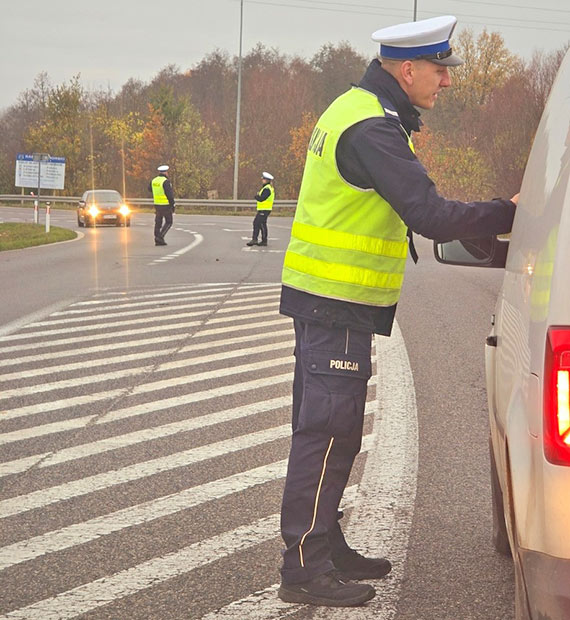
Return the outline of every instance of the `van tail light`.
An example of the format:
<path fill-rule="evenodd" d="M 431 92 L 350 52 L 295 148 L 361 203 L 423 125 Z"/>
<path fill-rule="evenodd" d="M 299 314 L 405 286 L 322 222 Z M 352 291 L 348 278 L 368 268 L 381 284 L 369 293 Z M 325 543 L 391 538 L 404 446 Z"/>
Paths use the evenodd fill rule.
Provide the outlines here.
<path fill-rule="evenodd" d="M 544 396 L 544 448 L 545 456 L 549 462 L 556 464 L 570 466 L 570 327 L 552 327 L 548 329 L 545 357 Z"/>

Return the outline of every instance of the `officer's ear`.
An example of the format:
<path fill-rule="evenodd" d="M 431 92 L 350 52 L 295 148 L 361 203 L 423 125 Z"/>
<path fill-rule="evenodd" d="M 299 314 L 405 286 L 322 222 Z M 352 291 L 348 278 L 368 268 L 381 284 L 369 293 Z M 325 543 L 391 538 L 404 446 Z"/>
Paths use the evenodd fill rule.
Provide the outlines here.
<path fill-rule="evenodd" d="M 407 86 L 412 86 L 414 77 L 415 67 L 413 61 L 409 60 L 404 60 L 400 66 L 400 74 L 401 78 Z"/>

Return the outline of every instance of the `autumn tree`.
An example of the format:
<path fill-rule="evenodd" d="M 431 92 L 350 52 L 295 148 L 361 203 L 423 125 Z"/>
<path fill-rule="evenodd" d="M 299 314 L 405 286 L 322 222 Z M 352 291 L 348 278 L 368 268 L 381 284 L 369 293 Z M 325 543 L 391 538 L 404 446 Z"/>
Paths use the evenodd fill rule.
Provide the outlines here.
<path fill-rule="evenodd" d="M 283 198 L 295 198 L 298 194 L 301 182 L 309 140 L 317 120 L 317 116 L 310 112 L 306 112 L 303 116 L 301 125 L 290 130 L 290 141 L 288 149 L 284 157 L 281 169 L 284 174 L 285 181 L 280 189 Z"/>
<path fill-rule="evenodd" d="M 218 154 L 218 169 L 215 189 L 219 191 L 220 196 L 231 197 L 233 189 L 233 175 L 237 89 L 237 59 L 232 60 L 227 52 L 217 50 L 207 56 L 187 73 L 187 79 L 191 101 L 198 111 L 216 147 Z"/>
<path fill-rule="evenodd" d="M 49 92 L 44 116 L 29 128 L 24 138 L 26 146 L 30 151 L 45 152 L 61 157 L 65 157 L 67 161 L 66 172 L 66 194 L 79 194 L 89 183 L 89 162 L 87 133 L 88 129 L 87 117 L 84 106 L 84 92 L 77 75 L 67 83 L 54 88 Z"/>
<path fill-rule="evenodd" d="M 131 177 L 138 196 L 147 196 L 147 188 L 150 177 L 155 172 L 158 165 L 164 163 L 168 154 L 165 147 L 165 132 L 163 114 L 149 103 L 147 118 L 143 120 L 140 130 L 132 133 L 130 137 L 130 144 L 126 147 L 125 158 L 126 173 Z"/>
<path fill-rule="evenodd" d="M 420 133 L 414 138 L 414 145 L 419 158 L 436 186 L 439 193 L 446 198 L 467 201 L 488 199 L 493 190 L 490 181 L 492 177 L 489 165 L 484 156 L 474 146 L 467 146 L 457 147 L 440 134 L 435 133 L 424 127 Z"/>
<path fill-rule="evenodd" d="M 78 194 L 91 185 L 119 189 L 131 196 L 147 196 L 148 181 L 160 163 L 169 163 L 177 196 L 204 197 L 208 189 L 217 189 L 221 197 L 230 198 L 233 192 L 237 91 L 239 58 L 218 49 L 184 72 L 174 65 L 165 66 L 150 82 L 129 79 L 116 96 L 109 91 L 85 92 L 78 79 L 53 87 L 46 73 L 38 75 L 32 87 L 22 93 L 15 104 L 0 114 L 0 188 L 10 193 L 14 188 L 14 161 L 18 152 L 40 151 L 66 157 L 66 194 Z M 416 139 L 419 155 L 445 195 L 468 198 L 515 193 L 540 115 L 565 48 L 549 54 L 536 53 L 527 65 L 507 51 L 500 35 L 485 31 L 477 37 L 465 30 L 455 37 L 455 50 L 467 60 L 464 65 L 450 69 L 454 86 L 443 91 L 434 110 L 422 110 L 423 130 Z M 307 142 L 314 123 L 331 101 L 361 79 L 369 60 L 343 42 L 325 44 L 310 60 L 288 56 L 259 44 L 242 58 L 242 74 L 239 173 L 239 198 L 251 198 L 259 188 L 259 176 L 263 169 L 273 173 L 279 198 L 295 198 L 300 184 Z"/>
<path fill-rule="evenodd" d="M 352 83 L 358 83 L 370 61 L 370 59 L 363 56 L 355 51 L 348 42 L 341 42 L 335 46 L 331 43 L 324 44 L 309 62 L 315 73 L 315 91 L 314 95 L 315 109 L 319 114 L 338 96 L 349 89 Z"/>
<path fill-rule="evenodd" d="M 451 128 L 455 134 L 456 141 L 465 141 L 467 145 L 471 143 L 473 136 L 471 129 L 473 125 L 473 119 L 488 100 L 493 90 L 500 88 L 513 76 L 522 71 L 522 61 L 506 49 L 502 36 L 495 32 L 489 33 L 485 29 L 476 40 L 470 28 L 460 31 L 454 43 L 454 50 L 465 60 L 464 64 L 450 69 L 452 85 L 442 93 L 434 110 L 425 112 L 424 118 L 433 131 L 447 131 Z"/>
<path fill-rule="evenodd" d="M 220 160 L 221 154 L 217 152 L 214 142 L 210 136 L 197 111 L 188 101 L 182 112 L 176 135 L 175 152 L 175 169 L 172 179 L 177 196 L 189 198 L 206 198 L 208 189 L 215 189 L 215 180 L 220 168 Z"/>

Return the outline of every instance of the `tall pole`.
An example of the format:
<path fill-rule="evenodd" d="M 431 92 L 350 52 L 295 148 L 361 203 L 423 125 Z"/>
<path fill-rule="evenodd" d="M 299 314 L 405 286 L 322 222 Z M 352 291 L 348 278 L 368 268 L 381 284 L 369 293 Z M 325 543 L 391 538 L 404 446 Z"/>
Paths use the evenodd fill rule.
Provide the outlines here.
<path fill-rule="evenodd" d="M 237 201 L 238 187 L 239 163 L 239 149 L 240 127 L 241 88 L 242 60 L 242 45 L 243 23 L 243 0 L 240 0 L 240 21 L 239 48 L 238 71 L 237 98 L 236 123 L 235 145 L 234 166 L 233 199 Z"/>
<path fill-rule="evenodd" d="M 417 0 L 414 0 L 414 7 L 413 20 L 414 22 L 417 21 Z"/>

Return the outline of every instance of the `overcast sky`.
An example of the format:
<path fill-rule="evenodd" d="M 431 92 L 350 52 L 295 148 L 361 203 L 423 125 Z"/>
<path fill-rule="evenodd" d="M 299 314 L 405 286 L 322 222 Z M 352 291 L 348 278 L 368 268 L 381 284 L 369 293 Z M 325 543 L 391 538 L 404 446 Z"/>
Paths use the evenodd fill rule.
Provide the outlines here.
<path fill-rule="evenodd" d="M 32 86 L 35 76 L 45 71 L 54 85 L 61 84 L 79 73 L 84 87 L 89 90 L 110 88 L 116 93 L 130 77 L 148 81 L 165 66 L 173 63 L 183 70 L 191 68 L 210 52 L 221 49 L 237 55 L 239 48 L 240 0 L 93 0 L 0 0 L 0 110 L 16 102 L 19 94 Z M 378 48 L 370 40 L 371 32 L 382 27 L 413 19 L 414 0 L 400 0 L 397 10 L 389 0 L 244 0 L 243 49 L 244 56 L 258 42 L 290 55 L 296 54 L 308 59 L 325 43 L 346 41 L 363 54 L 373 56 Z M 498 0 L 417 0 L 417 19 L 423 19 L 444 14 L 453 14 L 458 18 L 458 30 L 469 26 L 477 35 L 484 27 L 501 33 L 509 50 L 529 59 L 534 50 L 552 51 L 570 40 L 570 3 L 566 0 Z"/>

